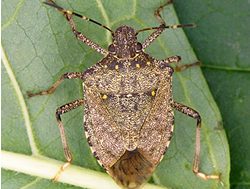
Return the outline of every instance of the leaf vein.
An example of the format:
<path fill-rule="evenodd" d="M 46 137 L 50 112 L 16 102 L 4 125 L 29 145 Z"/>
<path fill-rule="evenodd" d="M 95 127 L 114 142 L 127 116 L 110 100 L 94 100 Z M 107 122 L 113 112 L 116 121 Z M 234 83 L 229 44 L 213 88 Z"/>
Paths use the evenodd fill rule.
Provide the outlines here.
<path fill-rule="evenodd" d="M 5 24 L 3 24 L 2 29 L 2 31 L 8 27 L 16 18 L 25 1 L 26 0 L 20 0 L 17 5 L 15 10 L 12 16 L 11 15 Z"/>
<path fill-rule="evenodd" d="M 110 21 L 106 12 L 101 1 L 100 0 L 96 0 L 96 2 L 101 13 L 105 21 L 105 25 L 108 27 L 110 27 L 111 23 L 110 25 Z M 111 41 L 111 34 L 107 29 L 106 34 L 106 39 L 108 43 L 111 43 L 112 39 Z"/>
<path fill-rule="evenodd" d="M 20 188 L 21 189 L 27 189 L 32 186 L 36 184 L 41 180 L 43 179 L 40 178 L 36 178 L 36 179 L 25 185 Z"/>
<path fill-rule="evenodd" d="M 24 97 L 22 93 L 19 85 L 17 81 L 15 76 L 8 59 L 4 50 L 2 46 L 1 45 L 2 57 L 2 61 L 5 68 L 15 91 L 19 102 L 21 107 L 22 113 L 24 118 L 25 124 L 26 129 L 30 145 L 31 149 L 33 155 L 39 155 L 39 151 L 36 145 L 33 131 L 32 130 L 32 126 L 28 110 L 27 106 L 25 102 Z"/>

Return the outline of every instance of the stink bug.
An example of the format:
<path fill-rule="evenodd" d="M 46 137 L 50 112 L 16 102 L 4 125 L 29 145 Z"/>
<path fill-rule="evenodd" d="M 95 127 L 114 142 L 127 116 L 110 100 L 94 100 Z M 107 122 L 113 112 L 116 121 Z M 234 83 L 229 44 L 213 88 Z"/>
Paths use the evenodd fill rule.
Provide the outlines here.
<path fill-rule="evenodd" d="M 84 92 L 84 99 L 79 99 L 59 107 L 56 111 L 56 118 L 58 123 L 65 156 L 67 163 L 62 167 L 62 171 L 72 160 L 72 156 L 68 146 L 64 131 L 61 115 L 80 106 L 84 106 L 84 126 L 86 137 L 93 154 L 101 165 L 107 172 L 121 187 L 131 189 L 139 188 L 143 183 L 147 181 L 163 157 L 170 143 L 174 127 L 174 115 L 173 110 L 175 109 L 197 120 L 196 137 L 196 147 L 193 168 L 193 172 L 198 176 L 204 179 L 219 179 L 219 175 L 207 175 L 199 171 L 200 147 L 200 136 L 201 118 L 198 112 L 191 108 L 174 101 L 172 95 L 172 75 L 174 70 L 169 63 L 177 63 L 182 59 L 178 56 L 173 56 L 162 60 L 158 60 L 145 53 L 145 50 L 166 28 L 193 27 L 193 24 L 167 26 L 160 13 L 164 6 L 168 5 L 171 1 L 167 2 L 156 10 L 155 14 L 160 23 L 159 27 L 145 28 L 137 31 L 131 27 L 127 26 L 120 26 L 114 31 L 98 22 L 87 17 L 65 9 L 59 6 L 51 0 L 44 3 L 55 8 L 64 15 L 77 39 L 78 39 L 105 57 L 94 65 L 83 72 L 76 72 L 66 73 L 47 90 L 36 93 L 28 93 L 29 97 L 40 95 L 47 95 L 53 93 L 57 87 L 61 84 L 64 79 L 81 79 L 83 82 Z M 74 16 L 92 22 L 110 31 L 113 37 L 113 41 L 106 50 L 90 40 L 77 30 L 72 17 Z M 155 30 L 143 43 L 137 42 L 137 35 L 141 32 L 147 30 Z M 191 66 L 199 64 L 195 63 L 190 65 L 179 66 L 179 71 Z"/>

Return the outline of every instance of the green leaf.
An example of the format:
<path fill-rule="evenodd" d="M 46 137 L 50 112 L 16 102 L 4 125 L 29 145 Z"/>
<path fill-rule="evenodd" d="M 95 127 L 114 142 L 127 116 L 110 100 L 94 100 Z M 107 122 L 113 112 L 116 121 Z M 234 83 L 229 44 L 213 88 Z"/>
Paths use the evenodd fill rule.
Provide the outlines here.
<path fill-rule="evenodd" d="M 249 1 L 245 0 L 237 1 L 208 1 L 191 0 L 187 2 L 181 1 L 176 2 L 176 8 L 182 22 L 186 22 L 193 18 L 198 27 L 194 30 L 186 30 L 191 42 L 200 60 L 204 63 L 203 71 L 210 87 L 212 93 L 221 111 L 226 132 L 229 140 L 231 161 L 231 171 L 230 178 L 231 188 L 238 189 L 250 188 L 250 149 L 249 147 L 250 141 L 249 134 L 250 136 L 250 118 L 249 114 L 250 110 L 250 92 L 249 88 L 250 84 L 250 58 L 249 54 L 250 50 L 250 29 L 249 24 L 250 16 L 249 12 L 250 6 Z"/>
<path fill-rule="evenodd" d="M 36 168 L 30 166 L 34 159 L 36 164 L 43 160 L 46 166 L 52 166 L 55 172 L 61 163 L 54 160 L 65 161 L 59 133 L 54 115 L 57 107 L 71 101 L 83 97 L 81 81 L 64 81 L 54 94 L 47 96 L 36 97 L 28 99 L 25 91 L 38 91 L 49 88 L 64 72 L 82 71 L 94 64 L 102 57 L 82 43 L 76 40 L 63 16 L 52 8 L 45 5 L 38 1 L 29 0 L 25 1 L 21 0 L 16 2 L 2 1 L 2 48 L 3 53 L 2 82 L 2 148 L 5 156 L 10 152 L 13 162 L 18 162 L 21 154 L 25 154 L 24 160 L 30 160 L 30 164 L 20 168 L 20 162 L 13 165 L 4 164 L 2 187 L 9 188 L 8 177 L 13 181 L 12 188 L 36 188 L 40 186 L 44 188 L 68 188 L 68 186 L 31 176 L 40 176 L 37 172 L 43 170 L 43 166 Z M 176 111 L 175 133 L 167 153 L 155 172 L 152 180 L 155 184 L 171 188 L 224 188 L 229 188 L 229 155 L 228 146 L 219 111 L 212 97 L 200 70 L 197 66 L 180 73 L 175 73 L 174 80 L 174 99 L 179 102 L 191 107 L 198 111 L 202 116 L 201 151 L 201 171 L 210 174 L 221 174 L 221 182 L 213 180 L 204 181 L 192 174 L 192 164 L 194 153 L 196 121 Z M 137 29 L 159 25 L 153 14 L 154 10 L 166 1 L 161 0 L 153 1 L 107 1 L 95 1 L 79 0 L 66 2 L 58 0 L 58 4 L 66 8 L 75 10 L 104 24 L 113 29 L 123 24 L 127 24 Z M 93 157 L 87 144 L 82 126 L 82 107 L 62 116 L 70 148 L 74 158 L 73 164 L 79 166 L 74 169 L 70 167 L 65 170 L 65 179 L 73 179 L 78 172 L 82 174 L 89 173 L 90 169 L 96 171 L 92 174 L 98 176 L 99 172 L 104 172 Z M 182 56 L 182 64 L 195 63 L 197 59 L 182 30 L 178 29 L 164 32 L 160 38 L 148 48 L 147 52 L 159 59 L 163 59 L 169 56 L 178 55 Z M 94 41 L 106 48 L 111 41 L 110 33 L 95 25 L 75 18 L 79 30 Z M 178 20 L 172 5 L 164 8 L 163 15 L 168 24 L 177 24 Z M 48 171 L 39 177 L 53 178 L 53 172 Z M 141 42 L 151 33 L 145 32 L 138 38 Z M 100 181 L 109 179 L 104 173 L 100 177 Z M 7 170 L 26 172 L 29 176 Z M 89 182 L 98 184 L 95 180 Z M 88 168 L 83 171 L 80 167 Z M 190 18 L 189 23 L 195 21 Z M 73 170 L 72 175 L 67 174 Z M 61 182 L 66 182 L 63 177 Z M 69 183 L 79 186 L 74 182 Z M 152 185 L 144 185 L 150 188 Z"/>

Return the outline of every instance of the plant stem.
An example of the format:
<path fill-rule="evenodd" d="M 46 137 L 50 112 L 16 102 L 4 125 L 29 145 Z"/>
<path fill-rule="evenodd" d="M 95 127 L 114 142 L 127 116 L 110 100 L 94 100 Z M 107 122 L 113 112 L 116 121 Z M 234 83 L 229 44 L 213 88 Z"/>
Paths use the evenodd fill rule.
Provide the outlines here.
<path fill-rule="evenodd" d="M 64 163 L 64 162 L 59 161 L 42 156 L 32 156 L 21 154 L 5 151 L 1 151 L 2 163 L 2 168 L 31 175 L 48 179 L 52 179 L 56 174 L 60 168 Z M 92 189 L 101 189 L 105 188 L 114 189 L 119 189 L 118 185 L 106 174 L 77 166 L 71 164 L 66 170 L 62 172 L 58 180 L 60 182 L 69 184 L 81 187 Z M 166 189 L 166 188 L 150 184 L 145 184 L 143 189 Z"/>

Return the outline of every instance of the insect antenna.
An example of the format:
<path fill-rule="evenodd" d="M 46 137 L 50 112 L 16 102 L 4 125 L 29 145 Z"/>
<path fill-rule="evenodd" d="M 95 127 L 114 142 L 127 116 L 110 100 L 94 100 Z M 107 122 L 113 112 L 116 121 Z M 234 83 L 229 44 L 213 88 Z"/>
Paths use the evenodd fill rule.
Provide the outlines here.
<path fill-rule="evenodd" d="M 65 9 L 56 4 L 53 0 L 48 0 L 44 2 L 43 3 L 45 4 L 55 8 L 60 12 L 64 14 L 73 15 L 87 21 L 89 21 L 102 27 L 106 29 L 112 33 L 113 36 L 113 31 L 111 29 L 104 25 L 92 19 L 85 16 L 79 14 L 75 12 L 68 10 Z"/>
<path fill-rule="evenodd" d="M 197 26 L 194 24 L 183 24 L 167 25 L 163 24 L 157 27 L 152 27 L 146 28 L 136 31 L 136 35 L 141 32 L 151 30 L 156 30 L 161 28 L 164 29 L 164 28 L 166 29 L 170 29 L 185 28 L 189 28 L 187 27 L 192 28 Z"/>

